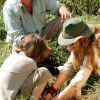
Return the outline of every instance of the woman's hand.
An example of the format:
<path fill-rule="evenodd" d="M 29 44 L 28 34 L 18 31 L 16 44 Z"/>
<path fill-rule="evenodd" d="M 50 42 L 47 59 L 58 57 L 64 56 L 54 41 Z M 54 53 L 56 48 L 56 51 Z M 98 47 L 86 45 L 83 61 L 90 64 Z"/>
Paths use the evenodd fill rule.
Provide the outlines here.
<path fill-rule="evenodd" d="M 44 97 L 43 96 L 44 100 L 52 100 L 52 97 L 50 93 L 47 93 Z"/>
<path fill-rule="evenodd" d="M 59 9 L 59 13 L 61 16 L 62 21 L 61 21 L 63 24 L 64 20 L 65 20 L 72 17 L 72 13 L 70 12 L 68 8 L 67 9 L 65 5 L 62 5 Z"/>

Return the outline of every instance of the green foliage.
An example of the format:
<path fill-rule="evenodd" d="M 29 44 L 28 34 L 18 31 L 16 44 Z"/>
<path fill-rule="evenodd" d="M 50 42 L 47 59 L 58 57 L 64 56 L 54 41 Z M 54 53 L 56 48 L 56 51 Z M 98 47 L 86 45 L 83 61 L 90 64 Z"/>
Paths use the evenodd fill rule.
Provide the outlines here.
<path fill-rule="evenodd" d="M 27 98 L 23 96 L 19 96 L 14 100 L 35 100 L 37 99 L 33 96 L 32 95 L 29 99 L 29 97 Z"/>
<path fill-rule="evenodd" d="M 5 42 L 0 40 L 0 66 L 6 58 L 11 52 L 11 45 L 6 43 Z"/>
<path fill-rule="evenodd" d="M 2 7 L 4 3 L 6 0 L 0 0 L 0 12 L 2 9 Z"/>
<path fill-rule="evenodd" d="M 99 16 L 100 12 L 99 10 L 100 8 L 100 0 L 60 0 L 60 1 L 70 7 L 72 12 L 73 12 L 74 15 L 78 14 L 79 15 L 83 15 L 87 14 L 92 15 L 92 14 L 97 15 L 98 14 Z"/>
<path fill-rule="evenodd" d="M 7 33 L 6 33 L 4 25 L 2 13 L 0 16 L 0 40 L 4 40 L 6 36 Z"/>
<path fill-rule="evenodd" d="M 65 61 L 66 63 L 67 57 L 69 54 L 69 53 L 66 48 L 67 47 L 62 47 L 58 45 L 57 40 L 57 38 L 52 41 L 51 40 L 47 41 L 46 41 L 49 46 L 52 47 L 53 50 L 51 55 L 48 60 L 48 64 L 49 63 L 55 66 L 58 66 L 64 63 Z"/>
<path fill-rule="evenodd" d="M 90 81 L 89 79 L 90 83 L 89 83 L 85 85 L 89 87 L 87 88 L 86 86 L 84 90 L 85 94 L 82 98 L 81 100 L 100 100 L 100 95 L 99 97 L 100 93 L 100 81 L 99 76 L 97 77 L 97 76 L 93 74 L 92 73 L 93 77 L 91 75 L 90 79 L 91 77 Z M 93 82 L 95 83 L 93 84 L 91 86 L 91 82 L 94 83 Z M 95 79 L 96 78 L 98 78 L 98 81 Z M 86 94 L 87 92 L 87 96 Z"/>
<path fill-rule="evenodd" d="M 91 15 L 88 15 L 84 16 L 80 16 L 86 23 L 93 24 L 100 24 L 100 15 L 96 16 L 93 15 L 89 16 Z"/>

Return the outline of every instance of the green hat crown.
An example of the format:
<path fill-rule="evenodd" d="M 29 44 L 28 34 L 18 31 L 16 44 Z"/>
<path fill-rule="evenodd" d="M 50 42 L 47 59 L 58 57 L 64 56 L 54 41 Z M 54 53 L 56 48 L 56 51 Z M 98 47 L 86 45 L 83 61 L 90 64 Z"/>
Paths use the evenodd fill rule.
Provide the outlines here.
<path fill-rule="evenodd" d="M 95 30 L 95 29 L 94 25 L 90 24 L 89 25 L 87 24 L 83 21 L 82 20 L 81 18 L 71 18 L 67 20 L 63 23 L 63 29 L 58 38 L 58 44 L 61 45 L 69 45 L 74 43 L 78 40 L 84 37 L 84 36 L 87 37 L 93 34 Z"/>
<path fill-rule="evenodd" d="M 85 34 L 85 32 L 88 28 L 87 24 L 84 23 L 81 18 L 72 18 L 67 20 L 66 20 L 63 25 L 63 36 L 64 38 L 68 38 L 80 36 L 85 35 L 84 32 Z"/>

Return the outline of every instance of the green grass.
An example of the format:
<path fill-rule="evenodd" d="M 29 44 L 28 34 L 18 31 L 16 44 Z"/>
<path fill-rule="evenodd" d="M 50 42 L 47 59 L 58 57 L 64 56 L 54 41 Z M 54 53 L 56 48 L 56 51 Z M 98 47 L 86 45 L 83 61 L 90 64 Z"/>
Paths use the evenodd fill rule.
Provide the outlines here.
<path fill-rule="evenodd" d="M 96 16 L 92 15 L 91 16 L 87 15 L 85 16 L 81 16 L 81 17 L 86 23 L 91 24 L 100 24 L 100 15 Z"/>
<path fill-rule="evenodd" d="M 0 66 L 6 58 L 11 52 L 11 45 L 8 44 L 3 41 L 0 40 Z"/>
<path fill-rule="evenodd" d="M 100 100 L 100 79 L 97 81 L 95 81 L 93 86 L 91 86 L 92 88 L 87 91 L 87 94 L 82 97 L 82 100 Z"/>

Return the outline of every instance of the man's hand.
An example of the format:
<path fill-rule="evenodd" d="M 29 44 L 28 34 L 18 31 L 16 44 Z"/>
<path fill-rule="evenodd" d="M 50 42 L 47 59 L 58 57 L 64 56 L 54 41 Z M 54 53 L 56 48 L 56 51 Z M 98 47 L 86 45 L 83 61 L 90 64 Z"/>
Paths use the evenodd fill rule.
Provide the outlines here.
<path fill-rule="evenodd" d="M 67 9 L 65 5 L 62 5 L 59 9 L 59 14 L 61 15 L 61 19 L 63 21 L 61 21 L 63 24 L 64 20 L 65 20 L 72 17 L 72 13 L 70 12 L 68 8 Z"/>

